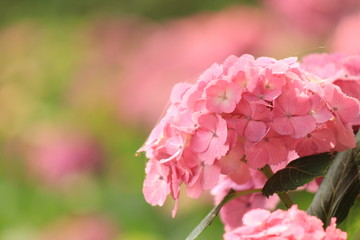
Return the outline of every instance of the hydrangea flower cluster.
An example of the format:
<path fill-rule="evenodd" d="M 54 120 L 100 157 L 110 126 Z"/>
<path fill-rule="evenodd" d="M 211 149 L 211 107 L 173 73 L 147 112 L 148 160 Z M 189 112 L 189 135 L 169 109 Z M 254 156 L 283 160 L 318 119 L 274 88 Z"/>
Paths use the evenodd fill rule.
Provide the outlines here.
<path fill-rule="evenodd" d="M 307 56 L 303 58 L 302 62 L 301 67 L 308 71 L 309 71 L 334 84 L 340 87 L 343 92 L 349 96 L 360 99 L 360 55 L 354 55 L 348 56 L 344 54 L 338 53 L 333 54 L 312 54 Z"/>
<path fill-rule="evenodd" d="M 352 130 L 352 125 L 358 125 L 360 121 L 358 100 L 343 93 L 341 89 L 330 81 L 303 69 L 294 57 L 280 60 L 266 57 L 255 58 L 249 55 L 239 57 L 231 56 L 221 65 L 215 64 L 205 71 L 194 84 L 180 83 L 174 86 L 170 99 L 170 105 L 165 115 L 154 129 L 145 144 L 139 151 L 145 151 L 149 160 L 146 167 L 146 176 L 143 189 L 146 201 L 153 205 L 162 205 L 169 193 L 176 201 L 179 197 L 180 185 L 184 183 L 190 196 L 196 198 L 205 190 L 213 188 L 218 182 L 220 175 L 225 175 L 238 184 L 246 183 L 250 177 L 249 168 L 256 169 L 269 165 L 276 165 L 292 160 L 294 155 L 302 156 L 331 151 L 341 151 L 355 146 L 355 137 Z"/>
<path fill-rule="evenodd" d="M 287 239 L 300 240 L 304 239 L 311 240 L 344 240 L 347 238 L 347 234 L 339 229 L 336 229 L 335 218 L 331 219 L 331 223 L 324 232 L 323 225 L 320 219 L 309 215 L 305 212 L 298 209 L 296 205 L 294 205 L 287 211 L 281 210 L 277 210 L 271 213 L 270 211 L 263 209 L 253 209 L 244 215 L 243 220 L 244 225 L 235 229 L 232 231 L 224 234 L 224 240 L 257 240 L 280 239 Z"/>

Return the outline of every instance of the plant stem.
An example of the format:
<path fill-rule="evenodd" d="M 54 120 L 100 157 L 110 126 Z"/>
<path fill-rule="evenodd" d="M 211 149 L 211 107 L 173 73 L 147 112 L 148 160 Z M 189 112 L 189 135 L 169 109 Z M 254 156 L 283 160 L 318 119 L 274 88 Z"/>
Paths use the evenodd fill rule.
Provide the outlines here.
<path fill-rule="evenodd" d="M 219 205 L 221 204 L 224 205 L 228 202 L 235 198 L 245 195 L 255 193 L 261 192 L 262 189 L 252 189 L 248 190 L 245 190 L 237 192 L 233 190 L 230 190 L 229 192 L 224 198 Z"/>
<path fill-rule="evenodd" d="M 286 208 L 290 208 L 293 204 L 293 202 L 290 197 L 286 192 L 281 192 L 283 193 L 277 193 L 277 194 L 286 207 Z M 272 170 L 269 165 L 267 165 L 261 169 L 259 170 L 264 173 L 264 174 L 268 179 L 272 176 L 274 175 L 274 174 Z"/>
<path fill-rule="evenodd" d="M 195 228 L 188 236 L 185 240 L 192 240 L 196 239 L 207 226 L 210 225 L 213 220 L 217 215 L 222 207 L 224 205 L 228 202 L 237 197 L 253 193 L 261 192 L 262 189 L 250 189 L 252 190 L 247 190 L 236 192 L 234 190 L 230 190 L 229 192 L 218 205 L 213 208 L 208 214 Z"/>

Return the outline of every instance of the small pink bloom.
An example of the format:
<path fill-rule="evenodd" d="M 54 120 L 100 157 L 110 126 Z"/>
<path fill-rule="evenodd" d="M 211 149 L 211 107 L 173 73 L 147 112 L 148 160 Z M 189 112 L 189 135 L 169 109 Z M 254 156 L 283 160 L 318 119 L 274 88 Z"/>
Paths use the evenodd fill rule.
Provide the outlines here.
<path fill-rule="evenodd" d="M 206 106 L 209 111 L 217 113 L 231 113 L 235 109 L 236 105 L 240 100 L 242 91 L 240 87 L 237 84 L 229 82 L 225 80 L 215 80 L 209 84 L 205 91 Z"/>
<path fill-rule="evenodd" d="M 220 158 L 226 154 L 229 148 L 226 144 L 227 134 L 227 126 L 225 120 L 218 115 L 214 114 L 207 114 L 199 116 L 198 121 L 199 127 L 195 133 L 192 139 L 190 146 L 194 152 L 198 153 L 199 158 L 205 161 L 206 164 L 212 164 L 215 160 Z"/>
<path fill-rule="evenodd" d="M 317 123 L 324 123 L 332 118 L 332 113 L 331 113 L 326 105 L 324 100 L 318 95 L 315 94 L 310 97 L 311 106 L 310 115 L 315 119 Z"/>
<path fill-rule="evenodd" d="M 336 141 L 336 145 L 334 149 L 336 151 L 344 151 L 350 148 L 354 148 L 356 145 L 356 139 L 351 125 L 347 124 L 343 124 L 339 119 L 333 119 L 332 121 L 328 121 L 327 123 L 327 127 L 333 131 L 335 136 Z"/>
<path fill-rule="evenodd" d="M 251 89 L 251 94 L 247 94 L 245 97 L 247 100 L 252 101 L 263 104 L 268 105 L 267 101 L 272 101 L 281 94 L 282 90 L 282 86 L 284 85 L 285 81 L 284 76 L 280 75 L 273 75 L 271 71 L 267 69 L 267 70 L 264 75 L 260 76 L 256 79 L 257 80 L 250 83 L 255 86 L 249 86 L 249 89 Z"/>
<path fill-rule="evenodd" d="M 203 162 L 200 162 L 199 166 L 194 169 L 193 177 L 192 178 L 188 185 L 187 191 L 189 196 L 193 198 L 199 198 L 201 194 L 204 190 L 208 190 L 212 188 L 217 184 L 220 174 L 220 168 L 218 164 L 207 165 Z"/>
<path fill-rule="evenodd" d="M 244 154 L 244 150 L 242 146 L 238 145 L 236 145 L 229 153 L 229 154 L 223 157 L 219 160 L 220 167 L 221 169 L 221 173 L 230 177 L 235 183 L 239 184 L 243 184 L 248 181 L 248 179 L 250 176 L 249 168 L 247 164 L 241 160 Z"/>
<path fill-rule="evenodd" d="M 270 115 L 270 110 L 265 106 L 261 104 L 251 103 L 244 100 L 238 104 L 235 112 L 242 115 L 239 123 L 244 125 L 243 130 L 244 128 L 244 133 L 243 133 L 247 140 L 251 141 L 256 142 L 260 141 L 265 135 L 268 130 L 267 124 L 265 123 L 269 121 Z"/>
<path fill-rule="evenodd" d="M 256 169 L 264 167 L 267 164 L 276 165 L 282 162 L 287 161 L 289 152 L 288 148 L 287 148 L 283 137 L 273 132 L 269 132 L 262 140 L 256 143 L 252 143 L 248 142 L 245 146 L 245 152 L 248 164 L 251 168 Z"/>
<path fill-rule="evenodd" d="M 350 124 L 358 121 L 359 115 L 360 115 L 359 100 L 346 96 L 341 90 L 340 88 L 332 84 L 327 84 L 324 89 L 324 96 L 326 101 L 330 106 L 335 115 L 340 118 L 341 121 L 345 124 Z"/>
<path fill-rule="evenodd" d="M 335 138 L 332 131 L 330 129 L 326 128 L 321 128 L 323 129 L 318 129 L 308 134 L 304 137 L 296 140 L 295 147 L 294 145 L 295 150 L 299 156 L 304 156 L 322 153 L 331 151 L 335 146 L 336 142 Z"/>
<path fill-rule="evenodd" d="M 168 194 L 170 193 L 170 185 L 168 181 L 169 177 L 169 172 L 170 172 L 169 168 L 161 164 L 155 160 L 151 160 L 147 163 L 146 170 L 146 177 L 143 186 L 143 193 L 147 202 L 153 206 L 157 205 L 162 206 L 164 203 Z"/>
<path fill-rule="evenodd" d="M 311 107 L 309 97 L 304 94 L 297 91 L 288 89 L 285 93 L 285 90 L 278 98 L 274 100 L 273 119 L 272 123 L 275 130 L 280 134 L 284 135 L 288 135 L 292 137 L 297 138 L 303 137 L 315 129 L 316 125 L 316 121 L 310 114 Z"/>

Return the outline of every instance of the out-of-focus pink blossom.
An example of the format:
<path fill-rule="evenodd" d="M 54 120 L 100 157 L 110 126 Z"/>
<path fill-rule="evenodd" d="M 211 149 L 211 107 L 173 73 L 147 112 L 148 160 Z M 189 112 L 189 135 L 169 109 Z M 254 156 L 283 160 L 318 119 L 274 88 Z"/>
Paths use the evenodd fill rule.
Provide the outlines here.
<path fill-rule="evenodd" d="M 310 240 L 344 240 L 347 238 L 347 234 L 336 227 L 335 218 L 332 219 L 330 224 L 324 232 L 323 225 L 320 219 L 309 215 L 304 211 L 298 210 L 297 206 L 294 205 L 286 211 L 282 210 L 277 210 L 271 213 L 270 211 L 263 209 L 254 209 L 245 214 L 242 220 L 244 225 L 224 234 L 224 240 L 249 240 L 286 239 L 301 240 L 305 239 Z"/>
<path fill-rule="evenodd" d="M 121 111 L 125 117 L 151 125 L 157 121 L 165 106 L 172 86 L 176 83 L 182 81 L 192 81 L 201 71 L 214 62 L 223 61 L 229 54 L 242 54 L 246 52 L 254 53 L 257 49 L 258 43 L 263 41 L 263 23 L 260 11 L 252 8 L 233 8 L 215 13 L 202 13 L 193 16 L 164 23 L 152 28 L 142 42 L 136 49 L 131 56 L 127 57 L 124 67 L 125 75 L 120 77 L 121 83 L 120 90 L 117 94 Z"/>
<path fill-rule="evenodd" d="M 358 37 L 360 34 L 360 13 L 356 13 L 358 14 L 351 15 L 342 19 L 340 23 L 337 26 L 332 37 L 331 36 L 330 46 L 333 51 L 340 52 L 344 52 L 348 54 L 360 54 L 360 42 L 358 41 Z"/>
<path fill-rule="evenodd" d="M 27 163 L 32 175 L 46 185 L 55 186 L 65 185 L 78 177 L 94 172 L 99 171 L 102 165 L 103 157 L 104 159 L 103 152 L 99 144 L 93 139 L 85 134 L 58 128 L 43 128 L 33 135 L 28 140 L 29 147 L 27 157 Z"/>
<path fill-rule="evenodd" d="M 40 240 L 115 240 L 118 236 L 118 232 L 113 224 L 106 218 L 93 215 L 95 216 L 88 216 L 78 217 L 63 219 L 49 226 L 45 231 L 40 237 Z"/>
<path fill-rule="evenodd" d="M 326 0 L 319 0 L 315 1 L 311 0 L 305 0 L 301 1 L 293 0 L 263 0 L 266 6 L 273 10 L 275 16 L 279 17 L 282 22 L 286 22 L 289 26 L 287 27 L 295 28 L 302 32 L 313 35 L 319 36 L 329 33 L 335 24 L 345 15 L 359 7 L 357 0 L 334 0 L 330 1 Z"/>
<path fill-rule="evenodd" d="M 171 104 L 159 124 L 155 127 L 146 143 L 139 151 L 145 151 L 151 165 L 159 166 L 146 171 L 147 175 L 144 186 L 145 199 L 153 205 L 162 205 L 168 193 L 177 201 L 179 193 L 179 185 L 185 183 L 190 196 L 199 197 L 202 192 L 214 187 L 223 174 L 239 184 L 244 184 L 248 179 L 240 177 L 242 170 L 250 179 L 249 170 L 240 162 L 244 159 L 251 169 L 261 168 L 268 164 L 272 166 L 288 162 L 294 156 L 302 156 L 347 149 L 355 146 L 355 137 L 351 127 L 359 123 L 360 113 L 360 101 L 348 96 L 337 86 L 332 83 L 336 80 L 326 72 L 321 72 L 321 76 L 316 75 L 316 71 L 304 71 L 294 57 L 278 60 L 266 57 L 255 58 L 250 55 L 244 55 L 238 58 L 231 55 L 222 65 L 214 64 L 200 76 L 194 84 L 177 84 L 171 96 Z M 357 74 L 354 63 L 348 70 Z M 219 106 L 229 99 L 232 104 Z M 226 99 L 216 100 L 218 93 Z M 214 106 L 214 101 L 221 104 Z M 235 98 L 234 89 L 238 92 Z M 235 168 L 229 170 L 229 165 Z"/>

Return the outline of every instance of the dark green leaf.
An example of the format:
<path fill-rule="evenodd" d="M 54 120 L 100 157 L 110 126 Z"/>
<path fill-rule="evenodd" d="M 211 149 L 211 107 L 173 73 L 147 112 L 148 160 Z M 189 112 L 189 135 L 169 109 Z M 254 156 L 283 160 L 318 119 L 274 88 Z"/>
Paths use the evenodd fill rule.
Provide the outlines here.
<path fill-rule="evenodd" d="M 297 159 L 289 163 L 284 169 L 280 170 L 270 177 L 264 186 L 262 190 L 263 195 L 267 197 L 275 193 L 286 192 L 290 190 L 294 190 L 299 187 L 304 185 L 312 180 L 316 177 L 324 176 L 332 161 L 333 157 L 330 153 L 323 153 L 316 155 L 308 156 Z"/>
<path fill-rule="evenodd" d="M 348 215 L 346 218 L 338 227 L 344 231 L 346 231 L 348 235 L 348 239 L 360 239 L 360 198 L 358 198 L 355 202 Z"/>
<path fill-rule="evenodd" d="M 319 217 L 324 223 L 324 227 L 329 224 L 332 217 L 337 217 L 337 223 L 342 222 L 346 217 L 357 196 L 360 192 L 360 143 L 359 141 L 360 133 L 358 133 L 357 147 L 344 152 L 338 153 L 334 161 L 314 198 L 307 211 L 309 214 Z"/>

